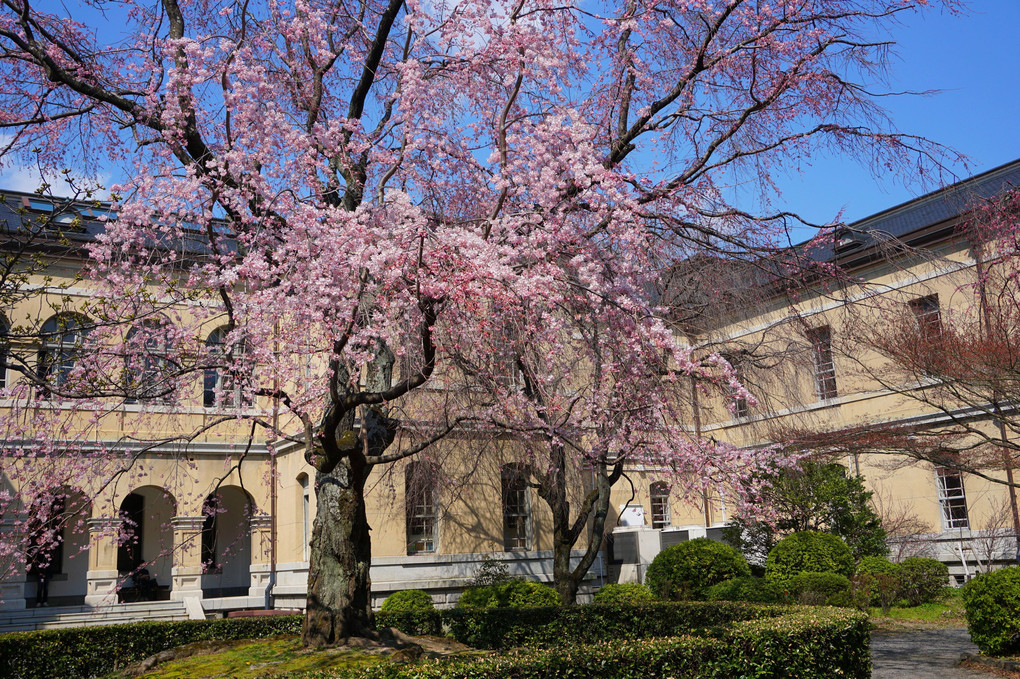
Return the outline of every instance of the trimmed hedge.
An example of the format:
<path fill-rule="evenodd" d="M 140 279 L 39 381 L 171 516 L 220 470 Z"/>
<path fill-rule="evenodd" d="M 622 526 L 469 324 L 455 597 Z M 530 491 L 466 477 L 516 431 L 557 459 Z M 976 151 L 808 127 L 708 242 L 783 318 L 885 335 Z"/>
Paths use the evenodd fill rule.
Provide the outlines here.
<path fill-rule="evenodd" d="M 552 647 L 468 660 L 428 661 L 412 664 L 387 664 L 346 672 L 342 676 L 364 679 L 469 679 L 528 679 L 596 676 L 609 679 L 648 679 L 671 676 L 697 678 L 740 676 L 767 677 L 869 677 L 868 619 L 858 613 L 833 609 L 807 609 L 742 604 L 689 602 L 631 606 L 597 605 L 535 609 L 459 609 L 427 612 L 446 619 L 453 627 L 470 621 L 498 642 L 490 647 L 520 646 L 522 640 L 542 643 Z M 196 641 L 245 639 L 300 633 L 301 617 L 290 616 L 190 622 L 148 623 L 0 635 L 0 676 L 24 679 L 51 677 L 99 677 L 165 649 Z"/>
<path fill-rule="evenodd" d="M 868 556 L 861 559 L 856 568 L 855 573 L 859 574 L 878 575 L 876 574 L 898 575 L 900 568 L 899 564 L 892 562 L 888 558 L 879 556 Z"/>
<path fill-rule="evenodd" d="M 667 548 L 655 556 L 647 571 L 645 582 L 652 592 L 662 599 L 673 600 L 704 599 L 706 589 L 713 585 L 733 578 L 750 576 L 750 569 L 745 558 L 737 549 L 729 545 L 706 538 L 697 538 Z"/>
<path fill-rule="evenodd" d="M 942 594 L 943 588 L 947 585 L 949 576 L 948 566 L 934 559 L 917 557 L 912 557 L 903 560 L 899 565 L 899 595 L 906 599 L 910 607 L 938 601 Z"/>
<path fill-rule="evenodd" d="M 385 599 L 379 611 L 375 615 L 377 627 L 394 627 L 409 635 L 439 635 L 442 631 L 442 620 L 440 612 L 435 609 L 431 596 L 425 591 L 418 589 L 396 591 Z"/>
<path fill-rule="evenodd" d="M 605 585 L 595 592 L 593 602 L 597 604 L 610 604 L 621 603 L 640 604 L 655 601 L 656 597 L 647 586 L 639 583 L 612 583 Z"/>
<path fill-rule="evenodd" d="M 417 589 L 412 589 L 393 592 L 384 601 L 380 610 L 387 613 L 410 612 L 415 612 L 435 609 L 434 604 L 430 595 L 423 590 Z"/>
<path fill-rule="evenodd" d="M 515 579 L 491 585 L 469 588 L 463 592 L 456 605 L 461 608 L 522 608 L 556 606 L 561 604 L 560 594 L 550 586 L 537 582 Z"/>
<path fill-rule="evenodd" d="M 255 639 L 285 634 L 301 634 L 302 616 L 295 615 L 237 618 L 203 621 L 153 622 L 15 633 L 0 635 L 0 676 L 14 679 L 85 678 L 100 677 L 164 650 L 199 641 Z"/>
<path fill-rule="evenodd" d="M 389 612 L 381 611 L 375 613 L 376 628 L 393 627 L 406 634 L 414 636 L 425 635 L 440 636 L 443 630 L 443 611 L 434 609 L 430 610 L 406 611 Z"/>
<path fill-rule="evenodd" d="M 782 615 L 790 611 L 786 607 L 723 602 L 662 602 L 639 605 L 610 605 L 594 604 L 583 606 L 522 609 L 454 609 L 443 612 L 443 618 L 455 640 L 476 648 L 506 649 L 524 646 L 553 646 L 566 643 L 593 644 L 619 639 L 637 639 L 698 633 L 735 622 Z"/>
<path fill-rule="evenodd" d="M 1020 653 L 1020 566 L 1012 566 L 978 576 L 963 587 L 962 593 L 970 635 L 975 644 L 987 655 L 1015 655 Z"/>
<path fill-rule="evenodd" d="M 765 603 L 779 603 L 783 601 L 783 592 L 771 583 L 762 578 L 752 577 L 741 577 L 725 581 L 712 586 L 706 590 L 706 598 L 710 601 L 735 601 Z"/>
<path fill-rule="evenodd" d="M 786 609 L 793 612 L 781 617 L 735 623 L 730 629 L 717 629 L 715 638 L 682 636 L 641 640 L 613 640 L 585 645 L 572 635 L 562 640 L 574 645 L 546 650 L 530 650 L 468 660 L 433 660 L 411 664 L 383 664 L 351 672 L 343 676 L 362 679 L 552 679 L 586 677 L 605 679 L 659 679 L 663 677 L 684 677 L 688 679 L 707 679 L 711 677 L 755 677 L 761 679 L 820 679 L 837 678 L 866 679 L 872 671 L 867 617 L 857 612 L 834 609 Z"/>
<path fill-rule="evenodd" d="M 797 574 L 805 571 L 837 573 L 848 578 L 854 573 L 854 563 L 851 551 L 844 541 L 837 536 L 816 531 L 801 531 L 787 536 L 778 542 L 767 556 L 765 579 L 784 587 L 788 581 Z"/>
<path fill-rule="evenodd" d="M 850 581 L 846 576 L 835 573 L 825 572 L 821 573 L 806 571 L 797 574 L 787 581 L 789 595 L 793 602 L 809 605 L 836 604 L 834 600 L 849 592 L 851 585 Z M 845 603 L 840 599 L 837 605 L 841 605 Z"/>
<path fill-rule="evenodd" d="M 762 619 L 735 624 L 733 633 L 723 638 L 733 646 L 727 657 L 727 673 L 712 676 L 722 676 L 768 678 L 814 678 L 844 677 L 865 679 L 871 677 L 870 624 L 866 615 L 850 609 L 817 608 L 805 610 L 801 609 L 783 617 Z"/>
<path fill-rule="evenodd" d="M 868 599 L 867 603 L 876 606 L 882 606 L 885 613 L 899 595 L 900 587 L 899 581 L 900 575 L 900 565 L 884 557 L 874 556 L 863 557 L 857 566 L 855 579 L 862 596 Z"/>

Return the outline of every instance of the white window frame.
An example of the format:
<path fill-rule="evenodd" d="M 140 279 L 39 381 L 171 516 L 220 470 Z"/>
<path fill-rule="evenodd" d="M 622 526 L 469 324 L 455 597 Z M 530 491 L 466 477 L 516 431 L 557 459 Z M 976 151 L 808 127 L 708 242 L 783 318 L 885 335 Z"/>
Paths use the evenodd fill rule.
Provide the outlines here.
<path fill-rule="evenodd" d="M 501 472 L 501 496 L 503 523 L 503 543 L 504 551 L 526 551 L 530 549 L 531 541 L 531 518 L 530 495 L 524 470 L 518 465 L 509 464 L 502 467 Z M 518 496 L 518 500 L 513 502 L 507 494 L 511 492 Z M 509 483 L 514 483 L 514 487 L 509 487 Z"/>
<path fill-rule="evenodd" d="M 808 330 L 808 339 L 811 344 L 812 361 L 814 368 L 814 378 L 817 397 L 819 401 L 828 401 L 834 399 L 838 396 L 838 387 L 836 379 L 834 361 L 832 350 L 832 340 L 831 327 L 827 325 Z"/>
<path fill-rule="evenodd" d="M 943 528 L 949 530 L 970 529 L 969 518 L 963 475 L 959 471 L 944 467 L 936 467 L 936 486 Z M 946 483 L 950 479 L 958 479 L 958 487 Z M 953 510 L 962 508 L 962 517 L 954 515 Z"/>
<path fill-rule="evenodd" d="M 406 552 L 408 556 L 420 554 L 433 554 L 438 552 L 438 528 L 439 522 L 438 507 L 435 487 L 426 472 L 421 472 L 420 462 L 411 462 L 405 470 L 405 504 Z"/>
<path fill-rule="evenodd" d="M 651 525 L 655 529 L 667 528 L 672 526 L 671 520 L 670 491 L 668 484 L 664 482 L 655 482 L 649 485 Z"/>

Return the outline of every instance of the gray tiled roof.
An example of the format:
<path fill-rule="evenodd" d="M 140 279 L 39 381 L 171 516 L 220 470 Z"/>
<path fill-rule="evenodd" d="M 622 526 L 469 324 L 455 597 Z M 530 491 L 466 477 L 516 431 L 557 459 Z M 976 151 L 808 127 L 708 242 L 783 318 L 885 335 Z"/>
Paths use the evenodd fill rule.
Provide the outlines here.
<path fill-rule="evenodd" d="M 863 246 L 873 245 L 890 237 L 903 238 L 912 233 L 935 226 L 956 218 L 974 206 L 981 200 L 1015 187 L 1020 187 L 1020 160 L 1008 163 L 849 224 L 845 227 L 857 235 Z M 831 245 L 813 247 L 810 257 L 818 261 L 825 261 L 835 258 Z"/>

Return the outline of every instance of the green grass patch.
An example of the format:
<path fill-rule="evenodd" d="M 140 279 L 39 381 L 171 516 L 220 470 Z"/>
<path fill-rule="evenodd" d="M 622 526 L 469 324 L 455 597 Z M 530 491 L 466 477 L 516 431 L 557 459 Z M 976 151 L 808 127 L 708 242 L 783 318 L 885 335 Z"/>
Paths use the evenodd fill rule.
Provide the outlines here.
<path fill-rule="evenodd" d="M 902 606 L 896 606 L 892 607 L 888 616 L 882 614 L 881 608 L 872 607 L 869 611 L 872 622 L 879 628 L 886 627 L 888 622 L 912 623 L 918 623 L 925 627 L 957 627 L 965 625 L 966 621 L 963 602 L 958 592 L 953 592 L 946 595 L 940 602 L 924 604 L 912 607 Z M 898 629 L 900 626 L 892 625 Z"/>
<path fill-rule="evenodd" d="M 189 657 L 159 665 L 142 676 L 148 679 L 192 679 L 198 677 L 226 677 L 247 678 L 292 675 L 324 671 L 334 672 L 362 668 L 387 660 L 379 655 L 359 651 L 326 649 L 314 651 L 302 648 L 299 636 L 288 635 L 253 641 L 230 642 L 230 647 L 213 652 Z M 111 675 L 110 679 L 122 677 L 121 673 Z"/>

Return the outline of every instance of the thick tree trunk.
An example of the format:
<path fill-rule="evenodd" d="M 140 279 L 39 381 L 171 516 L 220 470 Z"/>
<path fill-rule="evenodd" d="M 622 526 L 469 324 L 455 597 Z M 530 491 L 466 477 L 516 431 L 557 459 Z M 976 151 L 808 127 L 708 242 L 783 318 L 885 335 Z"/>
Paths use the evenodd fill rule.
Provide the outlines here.
<path fill-rule="evenodd" d="M 307 607 L 302 634 L 302 643 L 307 646 L 318 647 L 334 644 L 352 636 L 365 636 L 372 633 L 374 626 L 370 595 L 371 542 L 364 501 L 365 467 L 347 457 L 329 473 L 316 475 L 316 494 L 318 506 L 311 541 Z"/>
<path fill-rule="evenodd" d="M 398 422 L 385 416 L 381 408 L 362 408 L 359 436 L 355 431 L 354 409 L 346 408 L 328 430 L 337 443 L 329 446 L 333 457 L 312 455 L 309 461 L 315 463 L 317 509 L 310 548 L 307 605 L 301 640 L 305 646 L 320 647 L 341 642 L 350 637 L 362 637 L 375 635 L 370 588 L 371 542 L 364 492 L 371 460 L 377 459 L 394 440 Z M 391 385 L 394 355 L 380 342 L 375 357 L 368 365 L 366 385 L 371 392 L 382 392 Z M 349 374 L 345 366 L 338 362 L 335 367 L 338 385 L 349 385 Z"/>
<path fill-rule="evenodd" d="M 607 517 L 610 498 L 611 483 L 602 467 L 595 475 L 595 488 L 590 491 L 596 494 L 580 504 L 579 515 L 571 520 L 566 483 L 549 485 L 552 492 L 544 496 L 551 509 L 553 517 L 554 571 L 554 585 L 564 605 L 573 605 L 577 603 L 577 595 L 581 583 L 593 564 L 600 550 Z M 573 550 L 583 532 L 587 532 L 588 543 L 577 565 L 571 568 Z"/>
<path fill-rule="evenodd" d="M 575 605 L 581 578 L 583 578 L 583 573 L 577 578 L 571 568 L 570 561 L 572 553 L 573 544 L 560 536 L 559 531 L 554 530 L 554 554 L 553 558 L 554 576 L 554 586 L 560 596 L 563 605 Z"/>

